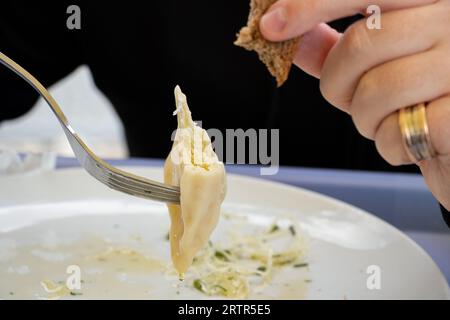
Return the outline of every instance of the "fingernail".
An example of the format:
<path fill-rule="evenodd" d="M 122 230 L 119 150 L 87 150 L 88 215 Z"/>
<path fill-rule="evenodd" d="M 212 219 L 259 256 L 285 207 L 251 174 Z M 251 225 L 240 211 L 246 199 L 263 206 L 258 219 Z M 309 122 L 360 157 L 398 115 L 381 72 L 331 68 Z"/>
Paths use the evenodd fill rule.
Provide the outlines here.
<path fill-rule="evenodd" d="M 269 10 L 261 19 L 261 27 L 266 31 L 277 33 L 280 33 L 286 27 L 287 23 L 287 13 L 285 8 L 280 6 L 273 9 L 274 10 Z"/>

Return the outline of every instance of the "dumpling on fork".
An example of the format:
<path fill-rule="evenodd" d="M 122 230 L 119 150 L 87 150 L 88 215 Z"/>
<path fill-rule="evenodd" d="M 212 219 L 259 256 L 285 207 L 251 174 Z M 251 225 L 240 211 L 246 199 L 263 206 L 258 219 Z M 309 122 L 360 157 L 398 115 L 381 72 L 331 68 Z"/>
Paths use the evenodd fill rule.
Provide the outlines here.
<path fill-rule="evenodd" d="M 171 221 L 170 234 L 171 255 L 173 263 L 181 278 L 190 266 L 196 254 L 208 241 L 211 234 L 218 222 L 220 214 L 220 209 L 226 193 L 226 177 L 224 165 L 218 158 L 213 149 L 207 132 L 196 124 L 192 119 L 186 97 L 178 86 L 175 88 L 176 112 L 178 126 L 172 149 L 164 164 L 164 183 L 180 187 L 180 205 L 168 204 Z"/>

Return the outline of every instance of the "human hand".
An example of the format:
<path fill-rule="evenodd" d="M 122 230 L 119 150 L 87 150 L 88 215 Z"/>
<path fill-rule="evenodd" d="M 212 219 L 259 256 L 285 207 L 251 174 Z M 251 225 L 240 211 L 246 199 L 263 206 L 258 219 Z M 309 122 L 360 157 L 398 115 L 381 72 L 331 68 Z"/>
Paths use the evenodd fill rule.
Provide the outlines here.
<path fill-rule="evenodd" d="M 307 72 L 319 78 L 322 94 L 333 105 L 350 114 L 361 135 L 375 141 L 377 149 L 384 159 L 393 165 L 409 164 L 415 162 L 406 151 L 398 123 L 398 109 L 428 101 L 426 112 L 431 141 L 438 155 L 432 159 L 417 162 L 431 191 L 446 208 L 450 210 L 450 0 L 347 0 L 343 1 L 329 0 L 278 0 L 261 20 L 260 29 L 266 38 L 273 41 L 279 41 L 303 35 L 294 63 Z M 364 11 L 371 4 L 377 4 L 381 9 L 382 30 L 368 30 L 365 18 L 353 24 L 342 35 L 324 23 Z"/>

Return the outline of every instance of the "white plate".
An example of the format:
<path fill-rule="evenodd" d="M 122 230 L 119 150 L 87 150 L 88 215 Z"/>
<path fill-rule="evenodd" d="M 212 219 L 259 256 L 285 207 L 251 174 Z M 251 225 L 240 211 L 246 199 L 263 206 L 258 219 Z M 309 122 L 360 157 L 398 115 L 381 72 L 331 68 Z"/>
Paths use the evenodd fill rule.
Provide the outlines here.
<path fill-rule="evenodd" d="M 135 265 L 107 271 L 109 278 L 100 276 L 98 268 L 91 265 L 83 269 L 85 262 L 79 260 L 83 254 L 94 252 L 108 241 L 115 245 L 135 248 L 147 256 L 156 257 L 158 261 L 169 261 L 168 246 L 165 236 L 170 222 L 164 205 L 127 196 L 108 189 L 95 181 L 79 168 L 36 175 L 0 178 L 0 298 L 38 298 L 47 296 L 39 284 L 40 280 L 66 281 L 65 267 L 79 264 L 84 281 L 81 298 L 205 298 L 188 284 L 180 287 L 174 279 L 163 276 L 159 262 L 154 262 L 155 274 L 144 272 Z M 308 268 L 285 268 L 275 277 L 272 284 L 259 294 L 254 294 L 250 298 L 369 299 L 448 299 L 450 295 L 447 283 L 437 266 L 423 250 L 398 230 L 377 218 L 345 203 L 302 189 L 251 178 L 228 175 L 228 194 L 224 206 L 224 210 L 254 217 L 248 223 L 271 223 L 275 217 L 288 215 L 297 217 L 310 242 L 307 256 Z M 125 169 L 153 179 L 161 180 L 162 170 L 154 168 L 127 168 Z M 226 221 L 214 234 L 214 241 L 226 227 Z M 374 277 L 379 276 L 380 288 L 373 288 Z M 154 263 L 146 260 L 147 266 Z M 81 296 L 67 296 L 72 299 Z"/>

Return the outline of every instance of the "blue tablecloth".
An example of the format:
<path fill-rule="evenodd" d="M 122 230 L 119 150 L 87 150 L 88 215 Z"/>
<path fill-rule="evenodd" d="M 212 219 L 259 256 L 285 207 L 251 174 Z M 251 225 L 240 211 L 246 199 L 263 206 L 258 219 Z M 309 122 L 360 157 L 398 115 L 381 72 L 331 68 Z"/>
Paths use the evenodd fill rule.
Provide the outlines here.
<path fill-rule="evenodd" d="M 256 166 L 228 165 L 227 172 L 259 177 L 285 183 L 319 192 L 344 201 L 368 211 L 374 214 L 403 231 L 414 240 L 431 256 L 441 269 L 450 283 L 450 231 L 443 221 L 438 204 L 428 189 L 421 175 L 396 173 L 375 173 L 359 171 L 281 167 L 278 173 L 273 176 L 259 176 L 260 168 Z M 157 159 L 129 159 L 127 160 L 112 160 L 107 162 L 119 166 L 161 166 L 164 161 Z M 76 159 L 70 158 L 59 158 L 57 162 L 57 168 L 64 168 L 78 166 Z"/>

